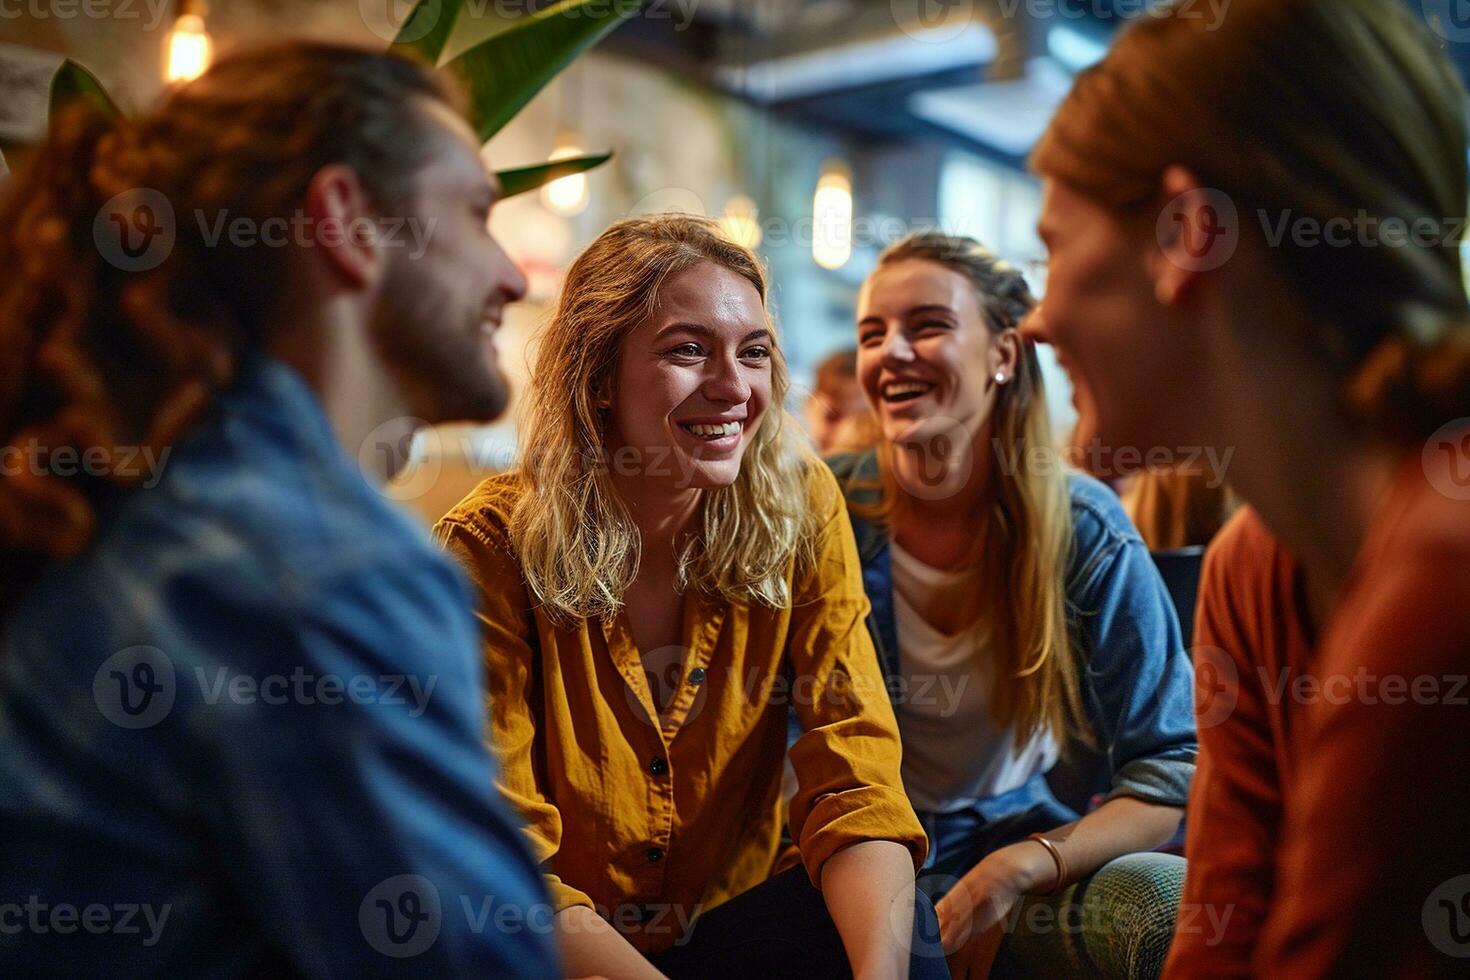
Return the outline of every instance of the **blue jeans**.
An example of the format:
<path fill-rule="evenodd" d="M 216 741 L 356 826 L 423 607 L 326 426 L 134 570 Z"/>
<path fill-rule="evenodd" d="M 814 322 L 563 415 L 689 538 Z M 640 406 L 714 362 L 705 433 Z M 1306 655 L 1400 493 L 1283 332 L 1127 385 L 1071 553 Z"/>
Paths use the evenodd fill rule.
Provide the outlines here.
<path fill-rule="evenodd" d="M 988 854 L 1007 845 L 1024 839 L 1032 833 L 1044 833 L 1077 819 L 1079 815 L 1055 799 L 1042 774 L 1036 774 L 1022 786 L 960 811 L 941 813 L 919 811 L 917 815 L 929 838 L 929 852 L 919 877 L 919 887 L 935 901 L 948 892 L 954 883 Z"/>
<path fill-rule="evenodd" d="M 819 980 L 851 977 L 847 954 L 820 892 L 811 882 L 804 866 L 796 865 L 697 918 L 680 944 L 648 958 L 652 964 L 674 980 L 689 978 L 696 980 L 747 980 L 753 976 L 766 980 Z M 912 980 L 947 980 L 949 972 L 939 941 L 938 922 L 932 905 L 923 892 L 916 892 L 909 975 Z"/>

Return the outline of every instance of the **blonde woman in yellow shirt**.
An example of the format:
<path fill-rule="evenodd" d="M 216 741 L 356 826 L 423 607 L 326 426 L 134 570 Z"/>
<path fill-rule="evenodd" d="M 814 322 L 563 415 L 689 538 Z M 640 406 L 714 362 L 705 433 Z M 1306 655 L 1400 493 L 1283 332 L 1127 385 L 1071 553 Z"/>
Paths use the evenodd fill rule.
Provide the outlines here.
<path fill-rule="evenodd" d="M 502 788 L 523 813 L 553 901 L 543 926 L 554 929 L 568 972 L 616 977 L 947 976 L 932 906 L 913 886 L 928 844 L 901 786 L 899 734 L 864 618 L 868 612 L 853 535 L 835 479 L 802 445 L 800 432 L 782 408 L 790 383 L 766 307 L 767 278 L 755 254 L 721 237 L 716 223 L 683 214 L 618 222 L 572 263 L 554 316 L 538 342 L 518 470 L 485 481 L 438 525 L 439 539 L 466 565 L 479 589 L 493 733 L 504 763 Z M 783 818 L 779 789 L 791 706 L 805 730 L 790 752 L 799 784 L 788 818 L 800 863 L 777 873 Z"/>

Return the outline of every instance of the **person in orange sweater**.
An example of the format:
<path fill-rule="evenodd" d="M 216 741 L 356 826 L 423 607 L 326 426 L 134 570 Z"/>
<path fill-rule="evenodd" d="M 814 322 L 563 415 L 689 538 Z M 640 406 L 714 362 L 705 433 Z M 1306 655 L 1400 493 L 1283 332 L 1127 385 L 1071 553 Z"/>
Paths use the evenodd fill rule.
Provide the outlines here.
<path fill-rule="evenodd" d="M 1261 901 L 1255 923 L 1245 925 L 1236 970 L 1273 977 L 1462 975 L 1470 946 L 1470 769 L 1462 763 L 1470 716 L 1465 687 L 1470 642 L 1470 321 L 1460 257 L 1467 201 L 1466 95 L 1438 40 L 1403 5 L 1372 0 L 1235 0 L 1224 19 L 1213 23 L 1190 4 L 1165 5 L 1127 28 L 1103 62 L 1081 75 L 1034 152 L 1033 165 L 1045 177 L 1040 231 L 1052 264 L 1034 336 L 1052 341 L 1094 394 L 1100 434 L 1108 444 L 1231 447 L 1231 483 L 1305 569 L 1312 616 L 1322 624 L 1310 672 L 1270 691 L 1283 705 L 1231 712 L 1203 742 L 1197 812 L 1233 792 L 1210 774 L 1214 749 L 1230 742 L 1279 759 L 1280 817 L 1247 794 L 1233 801 L 1240 819 L 1217 824 L 1208 841 L 1190 828 L 1196 849 L 1233 849 L 1247 836 L 1273 851 L 1270 876 L 1193 894 L 1208 903 Z M 1240 665 L 1260 667 L 1265 650 L 1228 650 Z M 1201 690 L 1222 659 L 1205 657 L 1199 665 Z"/>
<path fill-rule="evenodd" d="M 1175 936 L 1164 975 L 1178 978 L 1249 977 L 1257 938 L 1275 890 L 1275 852 L 1283 817 L 1284 788 L 1294 775 L 1294 718 L 1283 691 L 1311 672 L 1315 635 L 1310 593 L 1302 565 L 1277 540 L 1252 508 L 1244 507 L 1221 530 L 1207 551 L 1201 577 L 1195 631 L 1197 729 L 1201 750 L 1186 816 L 1186 852 L 1190 858 Z"/>
<path fill-rule="evenodd" d="M 795 421 L 782 410 L 789 383 L 766 307 L 766 277 L 754 253 L 723 238 L 714 222 L 680 214 L 618 222 L 573 262 L 533 371 L 519 470 L 487 480 L 437 525 L 438 538 L 466 565 L 479 591 L 494 741 L 503 757 L 503 789 L 524 815 L 552 897 L 551 922 L 569 970 L 618 978 L 790 976 L 946 977 L 933 907 L 914 885 L 928 843 L 901 785 L 899 731 L 865 620 L 868 611 L 852 529 L 834 477 L 803 445 Z M 788 816 L 801 864 L 776 874 L 784 815 L 780 791 L 790 706 L 805 730 L 789 753 L 799 785 Z"/>

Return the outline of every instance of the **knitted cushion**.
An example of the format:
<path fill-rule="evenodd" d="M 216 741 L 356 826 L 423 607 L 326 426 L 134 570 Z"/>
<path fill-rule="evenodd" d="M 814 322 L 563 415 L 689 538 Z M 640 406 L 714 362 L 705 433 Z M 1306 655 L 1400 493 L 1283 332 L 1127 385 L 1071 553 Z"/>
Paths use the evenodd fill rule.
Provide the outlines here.
<path fill-rule="evenodd" d="M 993 973 L 995 978 L 1103 978 L 1107 980 L 1151 980 L 1161 973 L 1172 937 L 1182 889 L 1186 862 L 1178 856 L 1154 853 L 1139 853 L 1121 856 L 1056 896 L 1027 898 L 1007 919 L 1008 935 L 998 954 Z"/>

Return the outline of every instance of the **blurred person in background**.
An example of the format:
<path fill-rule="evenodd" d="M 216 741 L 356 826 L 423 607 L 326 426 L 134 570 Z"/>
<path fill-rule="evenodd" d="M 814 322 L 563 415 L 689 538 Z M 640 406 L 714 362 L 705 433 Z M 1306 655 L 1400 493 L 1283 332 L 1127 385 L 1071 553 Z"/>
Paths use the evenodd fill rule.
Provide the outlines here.
<path fill-rule="evenodd" d="M 1151 551 L 1168 551 L 1207 546 L 1234 511 L 1235 505 L 1231 491 L 1218 475 L 1201 466 L 1180 466 L 1162 469 L 1146 469 L 1135 474 L 1128 480 L 1122 495 L 1123 507 Z"/>
<path fill-rule="evenodd" d="M 1167 551 L 1207 545 L 1235 510 L 1237 502 L 1225 482 L 1223 467 L 1181 463 L 1174 467 L 1147 468 L 1134 473 L 1121 473 L 1116 463 L 1119 446 L 1104 447 L 1099 436 L 1095 402 L 1083 379 L 1068 369 L 1064 360 L 1058 359 L 1071 384 L 1077 419 L 1063 449 L 1069 464 L 1113 487 L 1120 495 L 1126 512 L 1151 551 Z M 1033 311 L 1026 328 L 1039 332 L 1040 309 Z M 1139 459 L 1146 455 L 1138 448 Z"/>
<path fill-rule="evenodd" d="M 876 429 L 870 408 L 856 378 L 856 350 L 849 349 L 836 352 L 821 361 L 816 370 L 814 386 L 803 407 L 803 415 L 814 446 L 819 454 L 859 450 L 871 446 L 876 436 Z"/>
<path fill-rule="evenodd" d="M 1190 676 L 1174 608 L 1147 550 L 1112 492 L 1090 477 L 1065 473 L 1054 446 L 1037 351 L 1016 329 L 1036 304 L 1020 271 L 970 239 L 922 231 L 887 248 L 858 297 L 858 376 L 882 430 L 877 448 L 831 459 L 856 530 L 875 642 L 897 700 L 905 787 L 931 840 L 922 883 L 936 896 L 943 938 L 954 976 L 985 976 L 997 955 L 1012 969 L 1048 976 L 1089 965 L 1104 976 L 1150 975 L 1158 971 L 1178 900 L 1179 858 L 1138 854 L 1167 843 L 1179 825 L 1194 768 L 1195 745 Z M 1106 801 L 1083 817 L 1056 799 L 1045 778 L 1061 756 L 1086 746 L 1105 755 Z M 1047 902 L 1061 907 L 1090 894 L 1110 926 L 1069 931 L 1028 929 L 1012 912 L 1018 902 Z M 1108 933 L 1114 922 L 1130 922 L 1127 939 Z"/>
<path fill-rule="evenodd" d="M 486 227 L 498 190 L 452 97 L 426 68 L 391 55 L 290 41 L 235 53 L 134 120 L 110 120 L 79 107 L 60 117 L 32 160 L 5 183 L 0 211 L 0 441 L 9 464 L 0 480 L 3 634 L 0 662 L 0 894 L 13 903 L 0 946 L 0 973 L 9 976 L 559 976 L 550 932 L 529 927 L 546 897 L 514 814 L 494 790 L 475 627 L 463 578 L 416 522 L 389 505 L 378 489 L 417 420 L 487 420 L 502 412 L 508 395 L 488 338 L 525 283 Z M 478 930 L 459 904 L 494 898 L 523 928 Z M 405 222 L 433 230 L 419 259 L 389 231 Z M 209 227 L 246 219 L 261 237 L 209 240 Z"/>
<path fill-rule="evenodd" d="M 1470 866 L 1470 772 L 1462 762 L 1470 709 L 1460 696 L 1470 646 L 1470 324 L 1460 254 L 1467 199 L 1466 95 L 1439 42 L 1402 5 L 1371 0 L 1237 0 L 1216 30 L 1176 3 L 1128 27 L 1102 63 L 1082 74 L 1036 150 L 1033 163 L 1044 179 L 1040 232 L 1051 256 L 1038 338 L 1053 342 L 1094 393 L 1102 438 L 1124 444 L 1232 447 L 1231 483 L 1306 578 L 1258 569 L 1248 578 L 1273 594 L 1239 598 L 1267 611 L 1307 602 L 1295 621 L 1320 624 L 1317 645 L 1269 643 L 1277 624 L 1260 615 L 1242 624 L 1200 671 L 1201 774 L 1189 812 L 1190 904 L 1234 911 L 1227 943 L 1180 928 L 1170 965 L 1171 976 L 1463 976 Z M 1253 561 L 1275 563 L 1270 547 L 1257 547 Z"/>
<path fill-rule="evenodd" d="M 617 222 L 571 263 L 554 316 L 540 338 L 526 405 L 521 467 L 485 481 L 437 526 L 437 534 L 478 583 L 496 743 L 503 754 L 503 788 L 526 816 L 553 901 L 557 939 L 571 970 L 615 977 L 943 977 L 946 973 L 932 906 L 914 884 L 927 841 L 901 786 L 899 732 L 864 620 L 868 605 L 841 493 L 782 407 L 790 383 L 766 305 L 767 275 L 754 252 L 725 238 L 713 220 L 670 214 Z M 790 751 L 797 784 L 789 824 L 801 863 L 777 872 L 784 812 L 780 794 L 788 711 L 793 707 L 805 732 Z"/>

